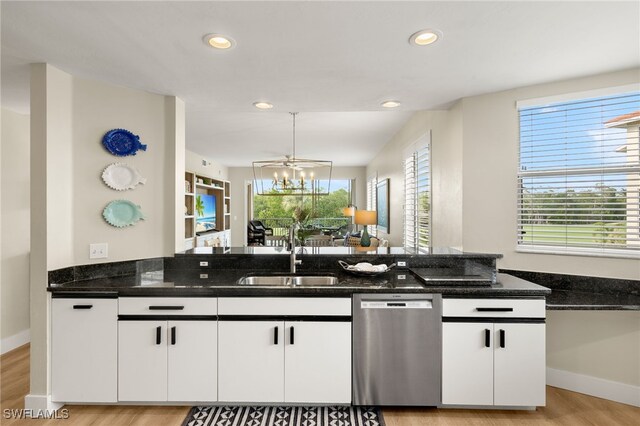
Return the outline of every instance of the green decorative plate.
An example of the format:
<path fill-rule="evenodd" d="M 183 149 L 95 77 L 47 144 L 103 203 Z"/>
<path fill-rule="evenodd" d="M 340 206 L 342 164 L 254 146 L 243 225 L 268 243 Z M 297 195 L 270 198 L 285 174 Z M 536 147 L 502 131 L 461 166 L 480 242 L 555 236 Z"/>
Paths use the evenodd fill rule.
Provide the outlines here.
<path fill-rule="evenodd" d="M 121 228 L 134 225 L 136 223 L 140 220 L 144 220 L 145 218 L 141 211 L 139 206 L 127 200 L 114 200 L 105 207 L 103 211 L 103 216 L 107 223 L 115 227 Z"/>

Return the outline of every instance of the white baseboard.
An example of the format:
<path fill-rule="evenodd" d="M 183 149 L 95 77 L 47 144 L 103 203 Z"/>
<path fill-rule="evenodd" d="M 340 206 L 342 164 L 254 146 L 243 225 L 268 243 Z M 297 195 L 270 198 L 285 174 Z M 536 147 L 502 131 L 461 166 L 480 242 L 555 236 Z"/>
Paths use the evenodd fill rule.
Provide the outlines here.
<path fill-rule="evenodd" d="M 50 413 L 59 409 L 65 405 L 63 403 L 51 402 L 51 395 L 35 395 L 29 394 L 25 396 L 25 410 L 31 410 L 36 413 L 39 412 L 46 412 Z"/>
<path fill-rule="evenodd" d="M 557 369 L 547 368 L 546 373 L 547 385 L 581 393 L 613 401 L 640 407 L 640 386 L 636 386 L 580 374 Z"/>
<path fill-rule="evenodd" d="M 19 347 L 30 342 L 30 330 L 28 329 L 20 332 L 16 334 L 3 339 L 0 342 L 0 354 L 3 354 Z"/>

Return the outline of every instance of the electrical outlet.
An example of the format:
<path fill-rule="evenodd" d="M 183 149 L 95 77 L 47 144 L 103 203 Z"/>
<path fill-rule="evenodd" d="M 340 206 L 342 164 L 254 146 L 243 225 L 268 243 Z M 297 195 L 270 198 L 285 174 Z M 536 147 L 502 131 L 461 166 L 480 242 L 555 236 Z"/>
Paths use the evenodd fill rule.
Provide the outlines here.
<path fill-rule="evenodd" d="M 91 260 L 92 259 L 108 258 L 108 243 L 93 243 L 95 244 L 90 244 L 89 256 Z"/>
<path fill-rule="evenodd" d="M 406 267 L 407 265 L 406 261 L 398 261 L 397 264 L 398 267 Z"/>

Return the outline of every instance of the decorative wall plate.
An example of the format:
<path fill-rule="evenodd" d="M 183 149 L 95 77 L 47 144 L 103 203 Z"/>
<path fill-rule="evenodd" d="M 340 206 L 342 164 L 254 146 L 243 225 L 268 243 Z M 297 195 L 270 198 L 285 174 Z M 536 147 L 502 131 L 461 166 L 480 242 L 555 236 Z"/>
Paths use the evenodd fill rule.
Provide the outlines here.
<path fill-rule="evenodd" d="M 138 135 L 135 135 L 129 131 L 124 129 L 112 129 L 105 134 L 102 140 L 103 144 L 108 151 L 114 155 L 119 156 L 124 156 L 135 155 L 138 150 L 146 151 L 147 145 L 141 144 Z"/>
<path fill-rule="evenodd" d="M 114 200 L 105 207 L 103 211 L 103 218 L 112 226 L 120 228 L 133 225 L 140 220 L 144 220 L 145 218 L 141 211 L 139 206 L 128 200 Z"/>
<path fill-rule="evenodd" d="M 146 179 L 140 175 L 137 169 L 124 163 L 114 163 L 105 168 L 102 174 L 102 179 L 106 185 L 115 190 L 122 191 L 135 188 L 139 183 L 142 184 L 146 183 Z"/>

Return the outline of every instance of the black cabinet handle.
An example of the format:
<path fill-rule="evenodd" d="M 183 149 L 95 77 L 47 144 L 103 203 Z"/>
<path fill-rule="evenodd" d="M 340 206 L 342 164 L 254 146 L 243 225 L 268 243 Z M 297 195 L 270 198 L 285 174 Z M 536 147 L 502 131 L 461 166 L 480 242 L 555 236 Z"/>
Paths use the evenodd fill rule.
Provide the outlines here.
<path fill-rule="evenodd" d="M 184 308 L 184 306 L 157 306 L 151 305 L 150 307 L 149 305 L 149 310 L 183 310 Z"/>
<path fill-rule="evenodd" d="M 92 309 L 93 305 L 73 305 L 73 309 L 80 309 L 85 310 Z"/>
<path fill-rule="evenodd" d="M 505 348 L 506 342 L 505 333 L 506 335 L 505 330 L 501 329 L 499 330 L 500 340 L 500 346 L 501 348 Z"/>
<path fill-rule="evenodd" d="M 290 328 L 290 344 L 293 345 L 294 345 L 294 328 L 292 325 Z"/>
<path fill-rule="evenodd" d="M 156 345 L 160 345 L 161 343 L 161 326 L 158 326 L 156 329 Z"/>
<path fill-rule="evenodd" d="M 489 329 L 485 329 L 485 347 L 490 347 L 490 331 Z"/>
<path fill-rule="evenodd" d="M 476 311 L 481 312 L 512 312 L 514 308 L 508 307 L 493 307 L 495 308 L 489 307 L 478 307 L 477 306 Z"/>
<path fill-rule="evenodd" d="M 274 329 L 274 345 L 278 345 L 278 332 L 279 327 L 276 326 Z"/>
<path fill-rule="evenodd" d="M 176 343 L 176 327 L 174 326 L 172 327 L 171 328 L 171 345 L 175 345 Z"/>

